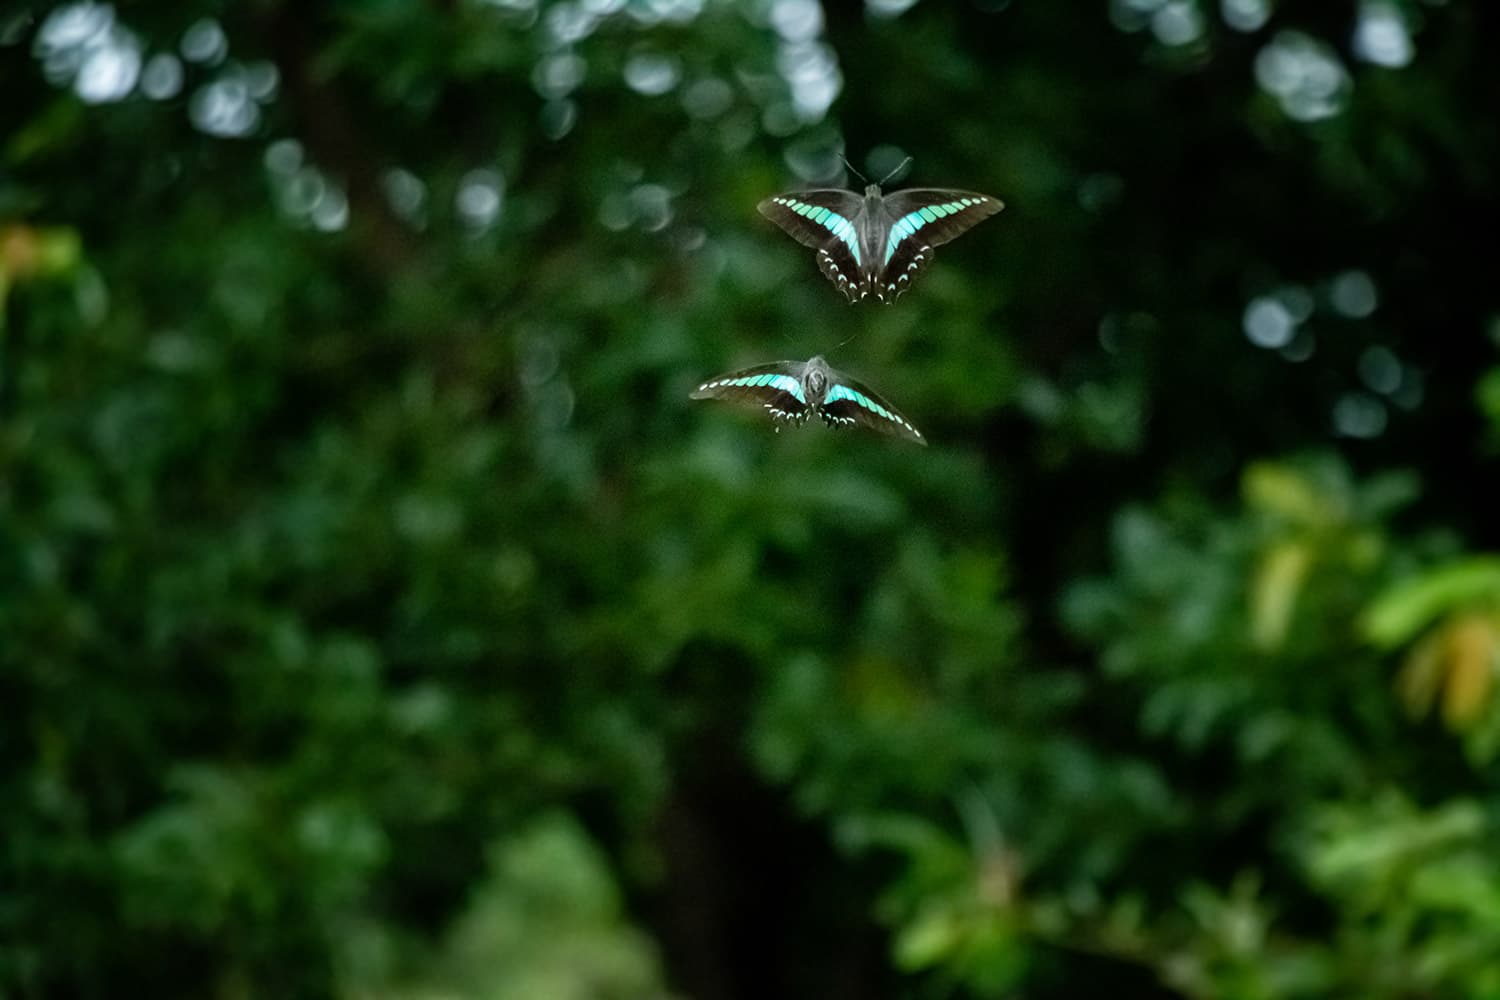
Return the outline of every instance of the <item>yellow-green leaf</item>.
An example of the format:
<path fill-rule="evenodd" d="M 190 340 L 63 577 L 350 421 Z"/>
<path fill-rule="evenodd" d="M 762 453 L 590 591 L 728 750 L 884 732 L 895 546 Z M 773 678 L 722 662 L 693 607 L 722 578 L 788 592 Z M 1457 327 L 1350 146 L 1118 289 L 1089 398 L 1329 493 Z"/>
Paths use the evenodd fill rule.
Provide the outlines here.
<path fill-rule="evenodd" d="M 1477 602 L 1500 602 L 1500 558 L 1490 556 L 1459 560 L 1389 587 L 1368 606 L 1361 621 L 1361 630 L 1369 641 L 1380 647 L 1389 649 L 1405 644 L 1441 616 Z"/>
<path fill-rule="evenodd" d="M 1250 593 L 1250 623 L 1252 640 L 1257 647 L 1267 651 L 1278 648 L 1284 640 L 1312 560 L 1312 550 L 1306 543 L 1288 541 L 1275 545 L 1264 554 L 1256 570 Z"/>

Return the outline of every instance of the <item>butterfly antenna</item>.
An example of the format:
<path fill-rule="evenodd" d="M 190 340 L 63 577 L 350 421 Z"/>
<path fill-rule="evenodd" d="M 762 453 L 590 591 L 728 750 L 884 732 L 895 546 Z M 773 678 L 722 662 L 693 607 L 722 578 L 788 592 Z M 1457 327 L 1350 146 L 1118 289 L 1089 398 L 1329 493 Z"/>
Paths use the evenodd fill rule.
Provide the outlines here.
<path fill-rule="evenodd" d="M 841 154 L 840 158 L 844 163 L 848 170 L 855 174 L 862 181 L 867 184 L 869 183 L 868 179 L 850 163 L 847 158 Z"/>
<path fill-rule="evenodd" d="M 859 331 L 856 331 L 852 333 L 827 353 L 833 353 L 849 343 L 856 337 Z"/>
<path fill-rule="evenodd" d="M 908 156 L 891 171 L 879 182 L 880 186 L 884 186 L 889 181 L 907 167 L 913 160 L 913 156 Z"/>

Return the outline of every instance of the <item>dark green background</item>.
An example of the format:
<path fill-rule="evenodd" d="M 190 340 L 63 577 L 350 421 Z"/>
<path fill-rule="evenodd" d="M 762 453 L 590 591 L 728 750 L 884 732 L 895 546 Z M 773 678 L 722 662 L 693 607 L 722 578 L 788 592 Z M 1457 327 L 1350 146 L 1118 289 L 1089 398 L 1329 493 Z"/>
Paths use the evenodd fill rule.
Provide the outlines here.
<path fill-rule="evenodd" d="M 610 0 L 257 1 L 0 7 L 0 996 L 666 997 L 1500 997 L 1499 564 L 1494 560 L 1500 428 L 1496 262 L 1500 11 L 1482 0 L 1337 3 L 1172 0 L 924 2 Z M 807 183 L 846 183 L 839 152 L 869 173 L 915 157 L 901 184 L 969 187 L 1009 207 L 953 244 L 896 307 L 848 307 L 802 249 L 754 212 L 760 198 Z M 696 383 L 732 367 L 818 354 L 875 386 L 926 432 L 931 448 L 817 426 L 774 434 L 763 414 L 686 400 Z M 1395 66 L 1368 59 L 1370 26 L 1395 26 Z M 101 49 L 126 53 L 125 77 L 90 77 Z M 128 53 L 154 67 L 134 86 Z"/>

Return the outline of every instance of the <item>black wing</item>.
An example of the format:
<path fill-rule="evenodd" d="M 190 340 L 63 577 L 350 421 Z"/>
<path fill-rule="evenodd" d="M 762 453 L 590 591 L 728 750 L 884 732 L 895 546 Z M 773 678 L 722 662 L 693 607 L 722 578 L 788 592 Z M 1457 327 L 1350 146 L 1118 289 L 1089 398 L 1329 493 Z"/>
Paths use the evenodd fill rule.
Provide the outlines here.
<path fill-rule="evenodd" d="M 915 278 L 933 259 L 934 247 L 950 241 L 984 219 L 999 212 L 1004 207 L 1001 202 L 988 196 L 970 192 L 941 189 L 908 189 L 886 196 L 884 200 L 889 226 L 879 281 L 875 291 L 882 301 L 890 303 L 910 288 Z"/>
<path fill-rule="evenodd" d="M 875 290 L 877 297 L 884 303 L 889 305 L 910 289 L 917 275 L 931 263 L 934 253 L 933 247 L 918 235 L 904 238 L 888 249 L 888 257 L 882 269 Z"/>
<path fill-rule="evenodd" d="M 1003 203 L 989 196 L 966 191 L 942 189 L 907 189 L 884 196 L 884 205 L 893 227 L 904 221 L 909 224 L 904 229 L 922 237 L 929 246 L 939 246 L 952 240 L 985 219 L 1003 210 Z"/>
<path fill-rule="evenodd" d="M 859 236 L 860 219 L 864 200 L 852 192 L 836 189 L 821 189 L 775 196 L 761 202 L 757 209 L 800 243 L 816 249 L 819 268 L 852 302 L 869 295 L 871 287 L 864 277 Z"/>
<path fill-rule="evenodd" d="M 818 409 L 823 420 L 831 426 L 855 424 L 921 444 L 926 445 L 925 438 L 899 411 L 868 387 L 839 373 L 831 373 L 830 385 L 823 401 Z"/>
<path fill-rule="evenodd" d="M 823 247 L 831 237 L 843 238 L 839 220 L 847 222 L 852 239 L 858 216 L 863 206 L 863 199 L 851 191 L 837 189 L 818 189 L 775 196 L 762 200 L 757 209 L 803 245 L 815 248 Z"/>
<path fill-rule="evenodd" d="M 795 373 L 803 367 L 797 362 L 780 362 L 756 366 L 717 376 L 701 384 L 690 394 L 692 399 L 721 399 L 746 405 L 764 406 L 777 421 L 800 421 L 806 419 L 809 409 L 799 378 Z"/>

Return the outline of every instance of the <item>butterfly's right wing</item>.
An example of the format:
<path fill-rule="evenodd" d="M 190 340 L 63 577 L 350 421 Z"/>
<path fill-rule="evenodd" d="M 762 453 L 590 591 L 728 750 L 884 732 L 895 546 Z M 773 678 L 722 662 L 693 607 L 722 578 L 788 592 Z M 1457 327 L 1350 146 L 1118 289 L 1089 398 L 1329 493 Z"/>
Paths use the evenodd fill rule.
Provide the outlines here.
<path fill-rule="evenodd" d="M 859 227 L 864 200 L 849 190 L 820 189 L 774 196 L 761 202 L 757 209 L 800 243 L 816 249 L 819 269 L 853 302 L 869 294 L 870 287 L 864 276 L 864 263 L 861 258 Z"/>
<path fill-rule="evenodd" d="M 947 243 L 978 223 L 1000 212 L 1005 207 L 998 199 L 974 192 L 946 189 L 904 189 L 884 196 L 884 207 L 892 223 L 891 244 L 900 244 L 907 237 L 919 235 L 922 241 L 934 247 Z"/>
<path fill-rule="evenodd" d="M 763 406 L 778 420 L 804 420 L 809 409 L 798 374 L 803 366 L 795 362 L 778 362 L 747 368 L 717 376 L 703 383 L 690 394 L 692 399 L 722 399 L 744 405 Z"/>
<path fill-rule="evenodd" d="M 877 289 L 877 296 L 889 304 L 910 288 L 917 275 L 932 262 L 934 248 L 952 240 L 979 222 L 1001 211 L 1004 205 L 992 197 L 972 192 L 942 189 L 906 189 L 886 196 L 883 204 L 889 227 Z"/>
<path fill-rule="evenodd" d="M 867 386 L 841 373 L 831 371 L 829 388 L 819 409 L 820 415 L 830 426 L 855 424 L 921 444 L 926 446 L 926 439 L 899 411 Z"/>

